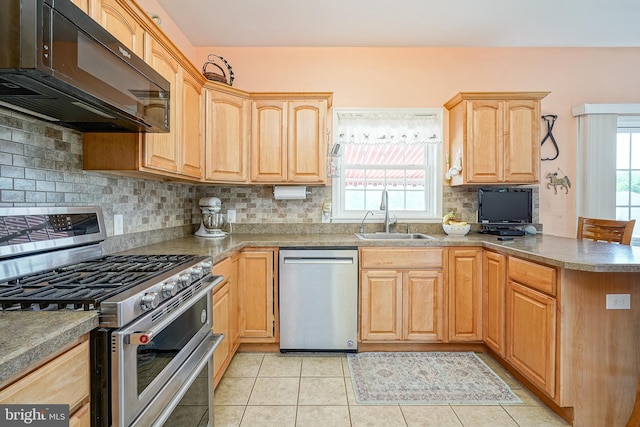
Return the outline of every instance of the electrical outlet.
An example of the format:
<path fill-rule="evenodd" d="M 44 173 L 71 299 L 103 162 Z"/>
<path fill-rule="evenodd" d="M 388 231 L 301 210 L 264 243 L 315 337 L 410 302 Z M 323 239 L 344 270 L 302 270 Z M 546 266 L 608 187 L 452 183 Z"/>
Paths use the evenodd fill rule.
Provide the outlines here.
<path fill-rule="evenodd" d="M 630 310 L 630 294 L 606 294 L 606 310 Z"/>
<path fill-rule="evenodd" d="M 114 235 L 119 235 L 123 234 L 123 215 L 121 214 L 115 214 L 113 219 Z"/>
<path fill-rule="evenodd" d="M 227 209 L 227 222 L 230 223 L 236 223 L 236 210 L 233 210 L 229 209 L 228 211 Z"/>

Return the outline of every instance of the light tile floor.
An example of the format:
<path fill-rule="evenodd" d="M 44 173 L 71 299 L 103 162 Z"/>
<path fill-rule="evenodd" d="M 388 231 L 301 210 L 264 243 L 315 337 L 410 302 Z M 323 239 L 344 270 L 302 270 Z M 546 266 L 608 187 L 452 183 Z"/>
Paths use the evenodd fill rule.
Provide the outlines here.
<path fill-rule="evenodd" d="M 467 427 L 564 426 L 568 425 L 518 382 L 491 357 L 482 353 L 477 353 L 511 388 L 522 400 L 523 404 L 478 406 L 470 405 L 363 405 L 355 402 L 346 356 L 342 354 L 321 354 L 237 353 L 215 391 L 215 427 L 313 427 L 318 426 L 327 427 L 358 426 L 372 427 L 463 426 Z"/>

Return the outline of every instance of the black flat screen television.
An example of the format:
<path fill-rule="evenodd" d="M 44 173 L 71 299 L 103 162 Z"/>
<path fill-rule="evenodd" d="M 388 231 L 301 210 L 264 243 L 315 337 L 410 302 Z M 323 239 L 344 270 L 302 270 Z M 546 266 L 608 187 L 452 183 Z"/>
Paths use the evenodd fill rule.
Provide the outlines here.
<path fill-rule="evenodd" d="M 531 224 L 533 222 L 532 213 L 532 188 L 480 188 L 478 191 L 478 221 L 480 225 L 489 226 L 502 226 L 506 227 L 510 226 Z"/>

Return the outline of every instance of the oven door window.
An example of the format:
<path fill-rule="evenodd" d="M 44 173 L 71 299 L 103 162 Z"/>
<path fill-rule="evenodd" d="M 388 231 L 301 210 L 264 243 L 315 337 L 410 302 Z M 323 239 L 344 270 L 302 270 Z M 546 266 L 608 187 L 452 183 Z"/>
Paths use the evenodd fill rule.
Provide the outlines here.
<path fill-rule="evenodd" d="M 191 308 L 183 313 L 173 322 L 150 340 L 147 345 L 137 345 L 137 391 L 140 396 L 154 379 L 159 376 L 167 366 L 202 328 L 207 319 L 202 319 L 202 314 L 207 308 L 207 299 L 203 298 Z"/>

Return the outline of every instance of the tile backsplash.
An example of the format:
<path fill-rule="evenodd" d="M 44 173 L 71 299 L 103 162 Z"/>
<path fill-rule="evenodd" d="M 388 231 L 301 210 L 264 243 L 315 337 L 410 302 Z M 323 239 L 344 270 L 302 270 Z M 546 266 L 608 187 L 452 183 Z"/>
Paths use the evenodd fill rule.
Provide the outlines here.
<path fill-rule="evenodd" d="M 213 196 L 220 198 L 223 203 L 223 210 L 236 209 L 236 223 L 248 226 L 246 230 L 257 230 L 254 224 L 272 224 L 274 229 L 283 230 L 285 224 L 299 224 L 291 229 L 293 233 L 302 230 L 304 225 L 320 226 L 322 220 L 321 209 L 323 202 L 331 200 L 331 187 L 307 186 L 310 193 L 305 200 L 274 200 L 272 186 L 205 186 L 169 183 L 153 180 L 86 171 L 82 170 L 82 134 L 78 132 L 20 114 L 0 107 L 0 207 L 41 206 L 80 206 L 97 205 L 103 208 L 108 236 L 113 237 L 113 214 L 123 214 L 125 235 L 108 240 L 117 242 L 111 249 L 123 249 L 192 233 L 196 224 L 200 222 L 199 198 Z M 477 199 L 476 187 L 443 187 L 443 214 L 455 207 L 460 217 L 469 222 L 476 222 Z M 538 188 L 534 186 L 534 223 L 538 218 Z M 321 230 L 342 230 L 341 225 L 336 224 L 317 228 Z"/>
<path fill-rule="evenodd" d="M 86 171 L 82 170 L 82 134 L 78 132 L 42 121 L 5 109 L 0 108 L 0 207 L 46 206 L 101 206 L 104 212 L 106 229 L 109 236 L 113 235 L 113 214 L 122 214 L 124 221 L 124 233 L 129 234 L 154 230 L 164 230 L 188 225 L 190 230 L 197 204 L 195 186 L 162 182 Z"/>

